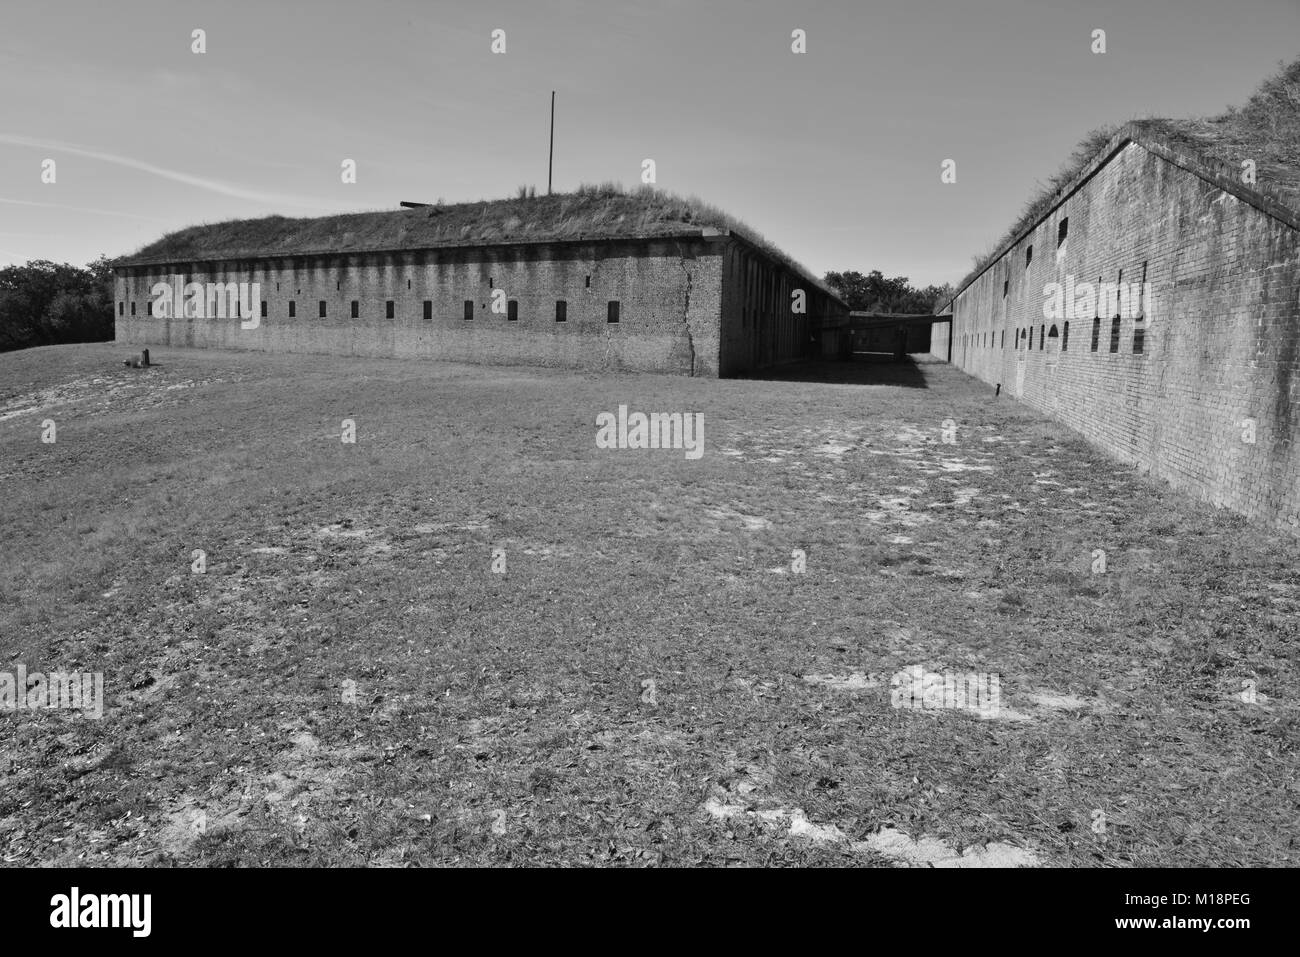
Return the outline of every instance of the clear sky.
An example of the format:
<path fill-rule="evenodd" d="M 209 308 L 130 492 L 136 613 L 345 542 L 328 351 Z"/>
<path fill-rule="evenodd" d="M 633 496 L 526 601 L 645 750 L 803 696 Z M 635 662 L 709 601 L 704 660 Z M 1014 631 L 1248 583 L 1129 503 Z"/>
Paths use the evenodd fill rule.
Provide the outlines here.
<path fill-rule="evenodd" d="M 182 225 L 275 213 L 291 216 L 394 207 L 401 200 L 454 202 L 511 195 L 521 183 L 545 189 L 550 90 L 557 91 L 555 189 L 608 180 L 637 184 L 643 159 L 654 158 L 659 187 L 702 198 L 743 219 L 814 271 L 876 268 L 922 285 L 958 280 L 1013 221 L 1037 183 L 1056 170 L 1088 129 L 1141 116 L 1208 114 L 1244 100 L 1261 79 L 1300 53 L 1300 0 L 543 0 L 448 2 L 442 0 L 69 2 L 6 0 L 0 19 L 0 265 L 36 258 L 83 263 L 99 254 L 122 255 Z M 342 160 L 357 161 L 357 183 L 341 183 Z M 957 182 L 940 183 L 941 163 L 956 160 Z M 1090 52 L 1094 29 L 1106 30 L 1106 54 Z M 206 30 L 206 54 L 191 52 L 194 29 Z M 794 29 L 806 30 L 806 54 L 791 52 Z M 41 182 L 43 160 L 56 160 L 56 183 Z M 495 29 L 505 30 L 506 53 L 490 52 Z"/>

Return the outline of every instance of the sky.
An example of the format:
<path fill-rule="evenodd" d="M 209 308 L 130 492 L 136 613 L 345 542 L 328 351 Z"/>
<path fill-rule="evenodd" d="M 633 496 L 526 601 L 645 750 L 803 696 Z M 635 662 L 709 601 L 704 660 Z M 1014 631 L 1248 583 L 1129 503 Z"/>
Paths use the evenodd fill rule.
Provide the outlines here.
<path fill-rule="evenodd" d="M 1138 117 L 1207 115 L 1244 101 L 1263 78 L 1300 53 L 1300 0 L 545 0 L 448 2 L 442 0 L 81 2 L 5 0 L 0 43 L 0 265 L 39 259 L 77 263 L 132 252 L 175 228 L 236 218 L 395 208 L 401 200 L 458 202 L 513 195 L 521 184 L 546 189 L 550 94 L 556 91 L 554 189 L 564 192 L 589 181 L 640 184 L 644 159 L 654 159 L 657 187 L 699 197 L 743 220 L 813 271 L 877 269 L 920 285 L 958 281 L 1009 226 L 1038 185 L 1059 168 L 1089 129 Z M 342 163 L 356 161 L 356 182 L 343 183 Z M 805 31 L 806 52 L 792 52 L 794 30 Z M 955 161 L 955 183 L 940 180 L 947 159 Z M 505 53 L 491 51 L 495 30 L 504 31 Z M 1105 31 L 1106 52 L 1091 52 L 1098 29 Z M 207 50 L 194 53 L 193 31 L 202 29 Z"/>

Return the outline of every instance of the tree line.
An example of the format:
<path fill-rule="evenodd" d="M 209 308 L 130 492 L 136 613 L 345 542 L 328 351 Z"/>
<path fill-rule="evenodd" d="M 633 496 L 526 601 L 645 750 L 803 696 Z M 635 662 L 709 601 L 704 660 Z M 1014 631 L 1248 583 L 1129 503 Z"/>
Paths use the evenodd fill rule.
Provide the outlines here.
<path fill-rule="evenodd" d="M 942 286 L 931 285 L 921 288 L 912 287 L 907 277 L 886 278 L 878 269 L 865 275 L 859 271 L 827 272 L 823 279 L 849 306 L 851 311 L 915 314 L 932 314 L 937 306 L 946 305 L 954 291 L 950 283 Z"/>
<path fill-rule="evenodd" d="M 113 273 L 108 257 L 102 256 L 83 267 L 41 260 L 0 268 L 0 352 L 54 344 L 106 341 L 114 339 L 113 292 Z"/>

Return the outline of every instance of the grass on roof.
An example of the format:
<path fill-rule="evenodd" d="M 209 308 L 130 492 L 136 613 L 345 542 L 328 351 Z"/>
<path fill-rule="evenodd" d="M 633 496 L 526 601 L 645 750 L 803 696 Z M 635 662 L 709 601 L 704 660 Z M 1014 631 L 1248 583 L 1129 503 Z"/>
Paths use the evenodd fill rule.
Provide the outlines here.
<path fill-rule="evenodd" d="M 306 218 L 275 216 L 192 226 L 169 234 L 125 258 L 124 262 L 197 261 L 311 253 L 424 248 L 437 246 L 599 238 L 690 236 L 705 228 L 732 231 L 823 288 L 818 279 L 746 223 L 695 197 L 684 197 L 649 186 L 629 190 L 613 182 L 580 185 L 574 192 L 532 197 L 525 189 L 512 198 Z"/>
<path fill-rule="evenodd" d="M 1300 209 L 1300 58 L 1266 79 L 1242 107 L 1231 107 L 1219 116 L 1189 119 L 1150 118 L 1133 121 L 1137 126 L 1195 154 L 1225 163 L 1240 172 L 1242 162 L 1250 158 L 1256 162 L 1257 187 L 1293 209 Z M 1049 178 L 1026 204 L 1016 221 L 989 250 L 975 258 L 973 269 L 957 285 L 958 290 L 979 275 L 1008 244 L 1043 216 L 1121 128 L 1116 125 L 1100 127 L 1088 133 L 1059 171 Z"/>

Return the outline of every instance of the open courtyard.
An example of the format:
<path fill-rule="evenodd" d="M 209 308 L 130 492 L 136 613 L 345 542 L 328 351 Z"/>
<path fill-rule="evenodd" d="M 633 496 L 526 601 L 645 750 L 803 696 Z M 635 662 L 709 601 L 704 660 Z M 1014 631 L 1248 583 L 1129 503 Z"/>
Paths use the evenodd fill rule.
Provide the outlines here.
<path fill-rule="evenodd" d="M 1300 540 L 1180 495 L 1093 450 L 1062 427 L 941 362 L 793 367 L 771 379 L 727 380 L 197 350 L 155 352 L 151 369 L 123 369 L 124 345 L 44 347 L 0 356 L 0 628 L 7 639 L 0 671 L 103 673 L 103 717 L 60 710 L 0 710 L 0 849 L 7 864 L 425 865 L 446 864 L 1190 865 L 1296 865 Z M 597 446 L 597 417 L 623 407 L 648 413 L 703 413 L 703 454 Z M 947 692 L 910 700 L 900 693 L 899 673 L 949 677 Z M 953 696 L 954 678 L 995 690 L 993 709 Z"/>

